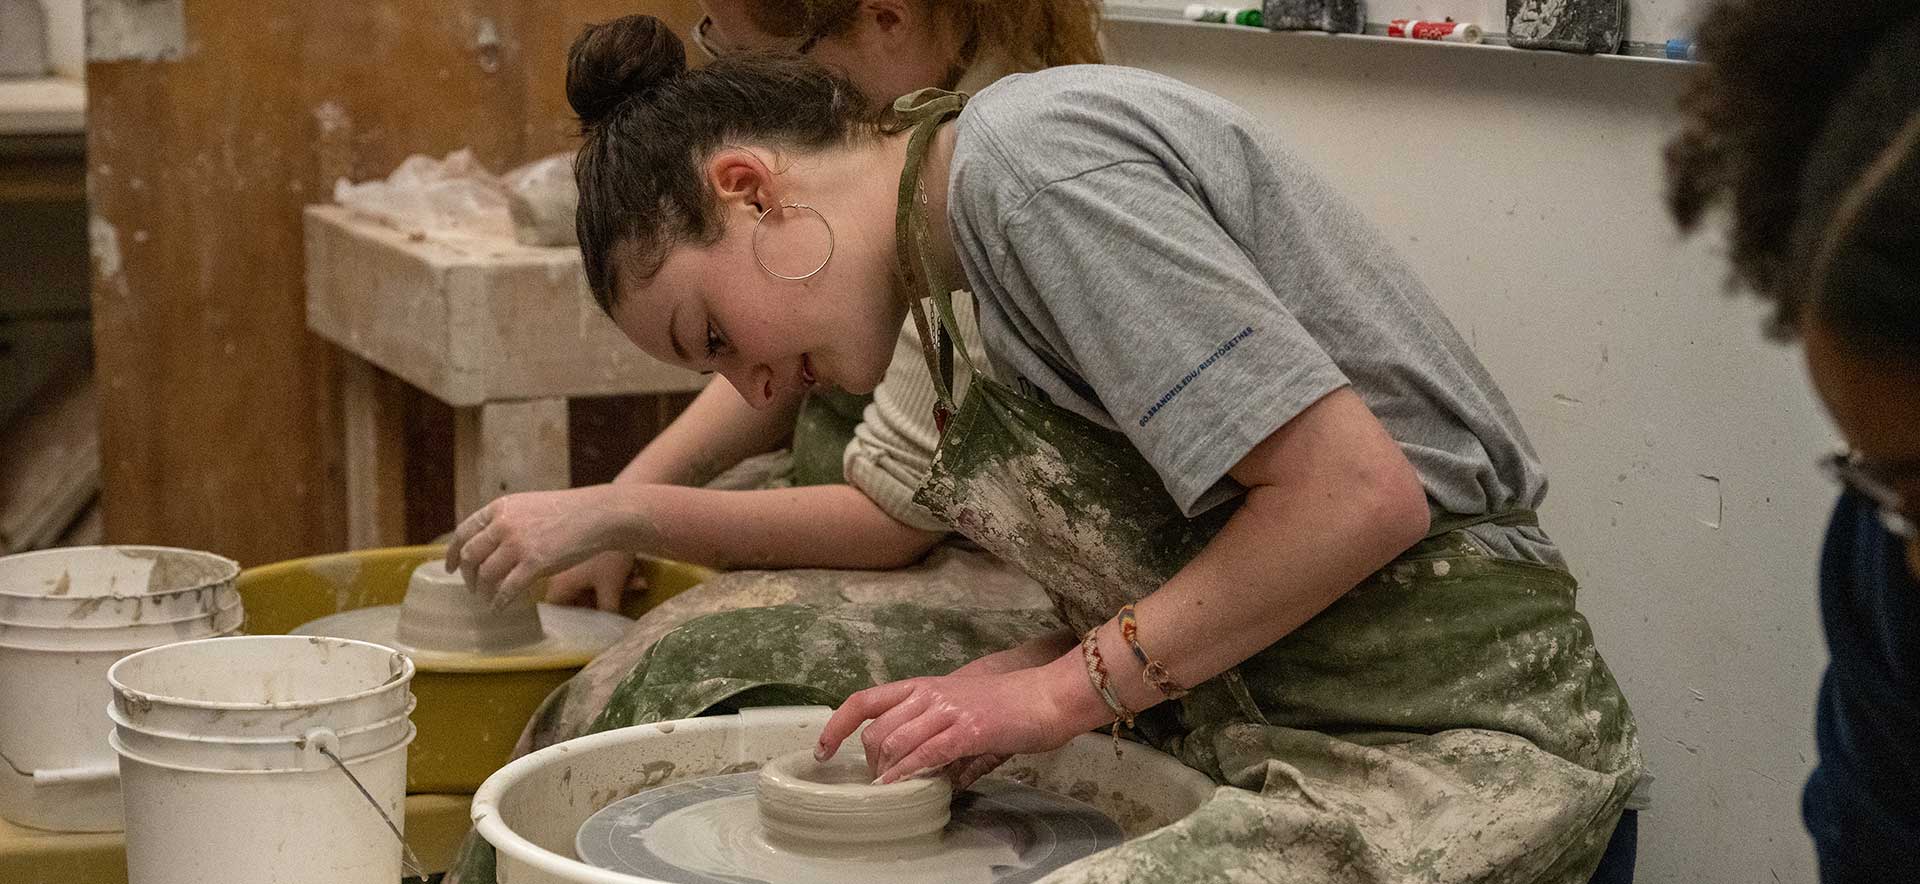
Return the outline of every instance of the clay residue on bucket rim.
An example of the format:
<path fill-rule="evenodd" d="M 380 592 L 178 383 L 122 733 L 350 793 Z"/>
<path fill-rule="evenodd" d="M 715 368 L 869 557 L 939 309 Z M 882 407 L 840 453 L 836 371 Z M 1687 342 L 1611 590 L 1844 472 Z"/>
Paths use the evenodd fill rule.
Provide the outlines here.
<path fill-rule="evenodd" d="M 83 620 L 92 616 L 95 612 L 109 601 L 113 600 L 112 597 L 106 596 L 87 597 L 82 601 L 67 615 L 67 619 L 71 621 Z"/>
<path fill-rule="evenodd" d="M 128 600 L 231 587 L 241 570 L 238 563 L 212 553 L 165 547 L 127 546 L 99 546 L 46 549 L 0 558 L 12 565 L 0 583 L 0 596 L 35 599 Z M 51 569 L 60 568 L 56 577 Z"/>
<path fill-rule="evenodd" d="M 151 548 L 120 549 L 122 554 L 131 558 L 151 560 L 153 564 L 146 586 L 139 594 L 163 593 L 202 588 L 232 580 L 238 575 L 238 563 L 212 554 L 178 550 Z"/>
<path fill-rule="evenodd" d="M 116 691 L 123 703 L 128 713 L 134 715 L 143 715 L 151 711 L 153 703 L 152 699 L 127 689 L 121 688 Z"/>

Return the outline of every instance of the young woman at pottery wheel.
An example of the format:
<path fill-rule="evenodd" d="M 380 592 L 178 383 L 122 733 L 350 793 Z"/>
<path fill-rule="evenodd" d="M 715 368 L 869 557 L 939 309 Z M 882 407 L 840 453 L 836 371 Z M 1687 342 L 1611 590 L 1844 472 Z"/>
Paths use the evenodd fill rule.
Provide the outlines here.
<path fill-rule="evenodd" d="M 729 571 L 651 608 L 620 642 L 551 695 L 529 723 L 515 752 L 522 754 L 587 732 L 621 679 L 659 637 L 697 616 L 737 608 L 784 604 L 830 605 L 940 596 L 956 609 L 978 609 L 989 641 L 1055 625 L 1045 593 L 1023 573 L 952 534 L 952 527 L 912 500 L 929 471 L 938 435 L 932 416 L 934 383 L 923 360 L 897 357 L 870 396 L 819 387 L 758 409 L 747 406 L 725 377 L 716 377 L 679 418 L 638 454 L 613 483 L 635 493 L 679 496 L 686 518 L 724 531 L 730 542 L 681 554 Z M 1009 73 L 1103 60 L 1097 33 L 1099 4 L 1089 0 L 709 0 L 691 38 L 705 60 L 754 51 L 798 52 L 844 75 L 875 105 L 927 85 L 973 92 Z M 641 542 L 605 550 L 550 577 L 545 601 L 615 610 L 635 577 L 635 553 L 659 553 Z M 909 358 L 922 349 L 912 323 L 902 323 L 895 348 Z M 970 304 L 961 304 L 955 318 L 970 332 L 975 323 Z M 470 837 L 462 865 L 483 845 Z M 791 432 L 790 449 L 768 451 Z"/>
<path fill-rule="evenodd" d="M 689 72 L 679 40 L 652 18 L 630 17 L 587 31 L 570 58 L 569 97 L 587 132 L 577 163 L 582 251 L 593 293 L 634 344 L 661 360 L 724 375 L 756 407 L 818 383 L 870 391 L 893 362 L 895 331 L 908 316 L 922 329 L 941 437 L 932 475 L 915 499 L 1041 582 L 1066 627 L 993 652 L 979 621 L 927 606 L 776 607 L 711 614 L 669 633 L 632 669 L 595 726 L 610 727 L 780 702 L 840 704 L 819 745 L 829 753 L 864 720 L 866 757 L 883 780 L 940 768 L 964 784 L 1010 754 L 1040 752 L 1115 724 L 1229 786 L 1185 820 L 1057 871 L 1048 881 L 1588 881 L 1642 769 L 1630 712 L 1574 604 L 1575 583 L 1532 512 L 1546 492 L 1540 463 L 1490 376 L 1383 240 L 1282 144 L 1228 102 L 1149 72 L 1078 66 L 1006 78 L 973 97 L 922 91 L 881 112 L 827 68 L 802 57 L 729 57 Z M 503 497 L 461 526 L 450 554 L 486 590 L 569 566 L 604 546 L 640 540 L 671 555 L 726 541 L 652 503 L 573 492 L 548 514 Z M 972 290 L 987 361 L 968 355 L 950 292 Z"/>
<path fill-rule="evenodd" d="M 524 752 L 582 734 L 631 665 L 660 636 L 696 616 L 737 608 L 784 604 L 827 605 L 944 595 L 953 604 L 988 610 L 1023 610 L 1042 617 L 1050 606 L 1037 583 L 952 533 L 952 527 L 912 499 L 930 469 L 938 433 L 933 421 L 934 383 L 921 359 L 896 358 L 870 396 L 827 387 L 788 391 L 762 409 L 749 408 L 725 377 L 716 377 L 685 413 L 637 456 L 611 485 L 588 491 L 672 499 L 679 518 L 710 527 L 727 541 L 680 551 L 691 560 L 728 571 L 649 609 L 626 638 L 553 695 L 530 723 L 518 749 Z M 710 12 L 695 26 L 693 42 L 709 59 L 749 51 L 799 51 L 843 74 L 876 104 L 928 85 L 973 92 L 1010 72 L 1100 60 L 1095 3 L 1085 0 L 735 0 L 703 4 Z M 658 548 L 639 540 L 605 550 L 549 578 L 546 602 L 589 603 L 614 611 L 635 572 L 635 552 L 659 554 Z M 896 356 L 919 354 L 922 345 L 910 322 L 903 324 L 895 344 Z M 519 498 L 522 506 L 571 500 L 576 494 Z M 975 326 L 970 304 L 959 307 L 955 318 L 969 331 Z M 773 445 L 791 431 L 793 448 L 746 457 Z"/>
<path fill-rule="evenodd" d="M 762 409 L 749 407 L 725 377 L 717 377 L 681 417 L 645 448 L 611 485 L 573 495 L 521 497 L 515 505 L 531 508 L 597 493 L 670 501 L 678 519 L 710 528 L 723 541 L 678 549 L 688 560 L 727 569 L 727 573 L 650 608 L 628 636 L 550 698 L 530 724 L 518 748 L 527 751 L 582 734 L 628 669 L 657 638 L 696 616 L 737 608 L 784 604 L 828 605 L 943 595 L 952 605 L 1044 616 L 1050 606 L 1039 586 L 1016 569 L 952 534 L 952 526 L 912 500 L 930 470 L 938 432 L 933 422 L 934 382 L 918 355 L 922 345 L 910 322 L 902 324 L 895 345 L 896 357 L 870 396 L 833 388 L 785 389 Z M 877 105 L 926 85 L 972 92 L 1010 72 L 1101 60 L 1095 28 L 1097 4 L 1084 0 L 738 0 L 708 3 L 692 40 L 708 58 L 753 51 L 799 51 L 843 74 Z M 635 554 L 664 552 L 642 539 L 613 545 L 549 579 L 547 602 L 591 602 L 615 610 L 635 571 Z M 971 304 L 962 304 L 955 318 L 976 339 Z M 792 449 L 758 454 L 790 431 Z"/>
<path fill-rule="evenodd" d="M 702 561 L 732 568 L 899 568 L 920 561 L 952 528 L 912 500 L 931 463 L 937 432 L 932 422 L 933 383 L 923 365 L 901 359 L 869 396 L 834 389 L 786 390 L 764 408 L 749 408 L 725 378 L 719 377 L 622 471 L 615 484 L 740 488 L 801 487 L 806 492 L 740 497 L 726 506 L 706 504 L 704 518 L 744 534 L 788 537 L 784 545 L 731 544 Z M 801 53 L 841 73 L 876 104 L 930 85 L 972 93 L 1009 73 L 1103 61 L 1096 30 L 1099 3 L 1091 0 L 708 0 L 691 40 L 706 59 L 755 50 Z M 636 567 L 631 551 L 609 550 L 551 577 L 546 600 L 557 603 L 592 601 L 604 610 L 616 610 Z M 722 598 L 739 595 L 748 604 L 784 591 L 820 602 L 832 594 L 832 580 L 817 574 L 778 586 L 711 587 L 674 607 L 710 611 L 739 606 Z M 933 564 L 970 581 L 994 564 L 949 554 Z M 897 344 L 904 353 L 919 353 L 919 338 L 904 324 Z M 772 451 L 791 432 L 791 449 Z M 1038 590 L 1021 582 L 1028 598 L 1040 598 Z"/>

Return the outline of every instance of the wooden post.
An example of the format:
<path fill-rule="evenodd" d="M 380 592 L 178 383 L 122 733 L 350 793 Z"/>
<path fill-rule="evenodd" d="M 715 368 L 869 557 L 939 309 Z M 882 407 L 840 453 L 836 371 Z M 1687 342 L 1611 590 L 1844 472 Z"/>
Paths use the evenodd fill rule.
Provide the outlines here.
<path fill-rule="evenodd" d="M 564 399 L 541 399 L 512 402 L 500 402 L 456 410 L 455 493 L 455 524 L 495 498 L 520 491 L 565 489 L 569 484 L 568 422 L 567 403 Z"/>
<path fill-rule="evenodd" d="M 347 508 L 348 549 L 364 549 L 404 545 L 406 538 L 404 391 L 400 382 L 377 367 L 349 353 L 340 354 Z"/>

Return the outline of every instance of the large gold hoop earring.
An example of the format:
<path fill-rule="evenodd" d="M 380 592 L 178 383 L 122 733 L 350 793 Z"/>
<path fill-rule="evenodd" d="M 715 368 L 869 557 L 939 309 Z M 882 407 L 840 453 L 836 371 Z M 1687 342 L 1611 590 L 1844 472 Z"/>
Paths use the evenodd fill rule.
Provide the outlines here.
<path fill-rule="evenodd" d="M 763 209 L 756 220 L 756 225 L 752 235 L 751 249 L 754 260 L 764 272 L 777 278 L 790 281 L 800 281 L 808 279 L 822 271 L 834 255 L 835 239 L 831 225 L 822 213 L 808 204 L 783 204 Z M 802 209 L 812 212 L 827 229 L 829 240 L 828 254 L 817 266 L 807 273 L 796 276 L 782 274 L 771 269 L 759 255 L 760 231 L 765 218 L 776 209 Z"/>

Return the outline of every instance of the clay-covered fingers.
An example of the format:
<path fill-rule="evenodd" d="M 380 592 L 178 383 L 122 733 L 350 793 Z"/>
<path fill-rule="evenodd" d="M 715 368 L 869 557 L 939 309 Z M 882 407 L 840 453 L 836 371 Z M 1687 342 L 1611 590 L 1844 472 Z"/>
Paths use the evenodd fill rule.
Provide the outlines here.
<path fill-rule="evenodd" d="M 916 690 L 875 718 L 859 734 L 868 762 L 870 773 L 876 776 L 885 768 L 887 742 L 902 727 L 925 717 L 928 704 L 926 693 Z"/>
<path fill-rule="evenodd" d="M 511 571 L 512 564 L 501 553 L 500 532 L 494 529 L 492 503 L 465 519 L 448 545 L 447 569 L 461 575 L 469 591 L 485 599 L 491 599 L 494 586 Z"/>
<path fill-rule="evenodd" d="M 945 774 L 956 791 L 967 789 L 981 778 L 996 769 L 1006 761 L 1006 756 L 987 754 L 963 758 L 947 766 Z"/>
<path fill-rule="evenodd" d="M 630 576 L 634 572 L 632 556 L 614 552 L 609 552 L 596 555 L 581 563 L 561 571 L 549 579 L 545 601 L 550 604 L 563 605 L 581 605 L 592 603 L 603 610 L 613 610 L 608 607 L 609 599 L 617 609 L 620 594 L 627 588 Z"/>
<path fill-rule="evenodd" d="M 869 749 L 865 760 L 879 778 L 883 778 L 905 759 L 910 759 L 919 749 L 952 725 L 951 720 L 935 711 L 929 711 L 901 725 L 874 749 Z M 899 772 L 899 776 L 917 776 L 923 771 L 915 766 Z M 936 767 L 946 767 L 944 762 Z"/>
<path fill-rule="evenodd" d="M 876 777 L 882 775 L 932 737 L 948 728 L 952 723 L 952 716 L 937 708 L 924 708 L 916 714 L 904 720 L 879 737 L 867 736 L 864 740 L 869 768 Z M 867 730 L 870 735 L 873 726 Z"/>
<path fill-rule="evenodd" d="M 853 694 L 833 712 L 823 729 L 815 747 L 815 759 L 822 761 L 832 757 L 846 739 L 865 722 L 879 717 L 912 694 L 914 686 L 912 681 L 900 681 L 877 686 Z"/>
<path fill-rule="evenodd" d="M 513 564 L 509 573 L 494 586 L 489 597 L 492 608 L 495 612 L 507 610 L 520 596 L 532 593 L 532 585 L 540 576 L 540 570 L 529 562 L 522 560 Z"/>
<path fill-rule="evenodd" d="M 475 538 L 482 534 L 492 519 L 492 504 L 490 503 L 470 515 L 457 526 L 447 545 L 444 566 L 448 572 L 462 571 L 469 556 L 469 546 Z"/>
<path fill-rule="evenodd" d="M 595 585 L 595 605 L 598 610 L 611 613 L 620 613 L 625 596 L 629 593 L 644 593 L 648 585 L 644 576 L 639 573 L 639 569 L 630 565 L 628 575 L 618 580 L 607 580 Z M 631 562 L 631 556 L 621 556 Z"/>
<path fill-rule="evenodd" d="M 591 598 L 597 605 L 600 595 L 599 587 L 579 577 L 572 570 L 556 575 L 549 579 L 547 591 L 543 599 L 546 604 L 565 606 L 582 606 Z"/>
<path fill-rule="evenodd" d="M 883 784 L 890 783 L 925 772 L 941 769 L 955 761 L 978 752 L 967 729 L 957 725 L 949 725 L 919 741 L 911 751 L 882 771 L 875 782 Z"/>
<path fill-rule="evenodd" d="M 498 592 L 501 585 L 514 570 L 518 563 L 503 544 L 497 546 L 474 568 L 473 575 L 469 580 L 469 588 L 484 598 L 491 600 Z"/>
<path fill-rule="evenodd" d="M 646 592 L 649 585 L 645 577 L 635 568 L 627 579 L 595 586 L 595 604 L 599 610 L 611 613 L 620 613 L 625 596 L 629 593 L 642 594 Z"/>
<path fill-rule="evenodd" d="M 590 582 L 593 593 L 593 603 L 599 610 L 616 613 L 620 610 L 622 601 L 627 593 L 644 593 L 648 586 L 645 575 L 632 554 L 619 551 L 609 551 L 598 554 L 563 574 L 584 572 Z"/>
<path fill-rule="evenodd" d="M 597 580 L 590 583 L 577 580 L 563 581 L 566 573 L 549 578 L 548 588 L 543 598 L 544 603 L 563 606 L 592 607 L 604 612 L 619 613 L 624 597 L 628 592 L 643 592 L 646 587 L 644 580 L 626 581 Z"/>
<path fill-rule="evenodd" d="M 458 570 L 470 591 L 484 598 L 490 597 L 492 587 L 510 571 L 511 565 L 502 553 L 500 540 L 496 531 L 483 529 L 478 535 L 467 541 L 461 553 Z"/>

